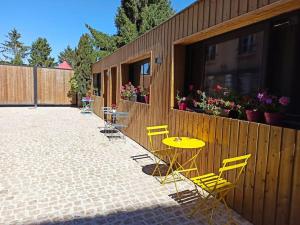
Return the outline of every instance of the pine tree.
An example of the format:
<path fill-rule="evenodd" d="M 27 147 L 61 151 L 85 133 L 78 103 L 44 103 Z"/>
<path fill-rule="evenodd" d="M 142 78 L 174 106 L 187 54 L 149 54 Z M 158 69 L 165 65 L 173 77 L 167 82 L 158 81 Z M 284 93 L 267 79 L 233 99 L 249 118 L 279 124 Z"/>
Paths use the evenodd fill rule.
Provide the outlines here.
<path fill-rule="evenodd" d="M 161 0 L 154 4 L 150 4 L 149 6 L 145 6 L 142 10 L 141 15 L 141 22 L 140 27 L 139 29 L 140 33 L 144 33 L 149 30 L 165 21 L 167 19 L 171 17 L 174 13 L 174 12 L 171 7 L 169 1 Z"/>
<path fill-rule="evenodd" d="M 8 40 L 1 44 L 0 51 L 2 54 L 6 62 L 16 65 L 21 65 L 25 62 L 22 61 L 27 58 L 28 52 L 30 48 L 26 46 L 21 42 L 20 43 L 21 34 L 14 28 L 9 32 L 7 36 Z"/>
<path fill-rule="evenodd" d="M 118 9 L 118 11 L 115 19 L 115 23 L 118 31 L 118 35 L 122 37 L 122 29 L 133 24 L 138 34 L 140 35 L 164 21 L 171 17 L 174 13 L 169 0 L 121 0 L 121 5 Z M 129 20 L 132 23 L 128 23 Z M 135 34 L 133 32 L 133 37 Z"/>
<path fill-rule="evenodd" d="M 116 17 L 115 22 L 118 32 L 117 34 L 119 38 L 117 44 L 119 47 L 124 45 L 132 41 L 137 38 L 138 34 L 138 32 L 136 24 L 131 21 L 127 16 L 124 8 L 120 8 Z"/>
<path fill-rule="evenodd" d="M 112 36 L 96 30 L 87 24 L 86 26 L 91 35 L 93 40 L 93 44 L 97 53 L 97 59 L 100 59 L 104 57 L 113 53 L 116 49 L 121 47 L 126 44 L 136 39 L 140 35 L 163 22 L 174 14 L 174 12 L 172 8 L 169 0 L 121 0 L 121 5 L 118 9 L 115 19 L 115 23 L 117 30 L 117 34 Z"/>
<path fill-rule="evenodd" d="M 92 46 L 92 42 L 88 34 L 83 34 L 85 35 L 82 35 L 79 42 L 78 47 L 76 50 L 76 61 L 74 69 L 74 75 L 71 79 L 70 84 L 71 82 L 71 91 L 72 93 L 76 93 L 78 94 L 80 98 L 86 95 L 87 91 L 90 89 L 92 72 L 91 69 L 92 65 L 95 61 L 95 56 L 94 51 Z"/>
<path fill-rule="evenodd" d="M 100 59 L 114 52 L 117 48 L 117 42 L 118 37 L 116 36 L 111 36 L 97 30 L 86 24 L 86 26 L 90 33 L 92 37 L 92 43 L 95 48 L 96 54 L 97 54 L 95 58 Z"/>
<path fill-rule="evenodd" d="M 61 62 L 66 61 L 72 66 L 73 69 L 75 65 L 76 55 L 76 53 L 74 49 L 73 49 L 68 45 L 66 49 L 64 51 L 60 52 L 58 57 L 59 63 L 63 63 Z"/>
<path fill-rule="evenodd" d="M 55 65 L 54 58 L 50 57 L 51 52 L 52 50 L 47 40 L 47 39 L 39 37 L 36 41 L 35 40 L 32 44 L 31 48 L 29 61 L 29 65 L 33 66 L 50 67 L 54 67 Z"/>

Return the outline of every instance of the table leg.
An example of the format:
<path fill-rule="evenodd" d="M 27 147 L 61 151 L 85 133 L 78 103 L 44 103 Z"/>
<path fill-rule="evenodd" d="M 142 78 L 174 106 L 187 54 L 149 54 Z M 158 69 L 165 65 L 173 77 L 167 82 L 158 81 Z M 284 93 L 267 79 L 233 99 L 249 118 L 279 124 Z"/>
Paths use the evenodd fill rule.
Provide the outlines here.
<path fill-rule="evenodd" d="M 186 172 L 190 173 L 194 171 L 198 172 L 197 173 L 197 175 L 199 175 L 199 171 L 197 165 L 196 159 L 197 159 L 200 153 L 200 150 L 198 151 L 187 161 L 182 164 L 178 163 L 179 167 L 179 168 L 176 169 L 176 172 L 183 173 L 181 172 Z M 186 164 L 187 166 L 189 162 L 190 164 L 191 165 L 187 168 L 186 169 Z"/>

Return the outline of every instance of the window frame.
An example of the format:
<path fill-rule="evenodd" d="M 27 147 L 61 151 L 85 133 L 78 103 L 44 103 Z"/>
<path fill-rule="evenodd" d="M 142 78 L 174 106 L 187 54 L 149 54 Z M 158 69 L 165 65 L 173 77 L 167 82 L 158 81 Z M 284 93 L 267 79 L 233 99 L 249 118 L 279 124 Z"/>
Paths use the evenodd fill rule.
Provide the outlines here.
<path fill-rule="evenodd" d="M 121 62 L 120 65 L 120 85 L 122 86 L 126 84 L 128 82 L 124 82 L 125 78 L 125 72 L 129 82 L 130 81 L 129 74 L 129 73 L 127 70 L 129 70 L 129 65 L 141 61 L 148 59 L 149 59 L 150 70 L 148 75 L 145 75 L 150 78 L 149 95 L 149 103 L 137 102 L 138 101 L 132 102 L 134 101 L 126 100 L 121 98 L 121 95 L 119 95 L 119 101 L 128 101 L 134 103 L 147 105 L 151 105 L 152 100 L 151 95 L 152 97 L 152 79 L 154 62 L 153 57 L 153 51 L 149 51 L 142 54 L 133 56 L 126 60 Z"/>

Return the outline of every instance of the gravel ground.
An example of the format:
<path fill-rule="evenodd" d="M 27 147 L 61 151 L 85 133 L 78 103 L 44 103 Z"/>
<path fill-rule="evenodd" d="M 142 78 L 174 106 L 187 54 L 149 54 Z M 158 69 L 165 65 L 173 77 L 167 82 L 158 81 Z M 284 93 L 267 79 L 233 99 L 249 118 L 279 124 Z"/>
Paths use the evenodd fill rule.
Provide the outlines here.
<path fill-rule="evenodd" d="M 77 224 L 203 224 L 200 214 L 191 219 L 186 216 L 191 208 L 191 204 L 181 205 L 171 197 L 175 192 L 173 183 L 163 186 L 153 177 L 146 174 L 142 171 L 142 166 L 153 163 L 149 158 L 136 161 L 132 160 L 131 156 L 149 153 L 127 137 L 126 140 L 110 141 L 100 132 L 99 127 L 103 126 L 103 121 L 93 114 L 81 114 L 77 108 L 57 107 L 42 107 L 37 109 L 24 107 L 1 107 L 0 112 L 0 224 L 42 224 L 46 225 Z M 192 190 L 193 186 L 186 182 L 180 182 L 180 190 Z M 234 215 L 239 224 L 250 224 L 239 216 Z M 224 224 L 224 219 L 221 215 L 218 224 Z"/>

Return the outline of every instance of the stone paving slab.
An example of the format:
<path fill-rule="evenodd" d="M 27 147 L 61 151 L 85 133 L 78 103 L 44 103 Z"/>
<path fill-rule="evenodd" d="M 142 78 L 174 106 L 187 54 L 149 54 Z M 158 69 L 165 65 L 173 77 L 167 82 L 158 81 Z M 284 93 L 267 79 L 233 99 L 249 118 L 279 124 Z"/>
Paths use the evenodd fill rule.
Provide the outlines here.
<path fill-rule="evenodd" d="M 176 192 L 173 184 L 163 186 L 153 177 L 143 173 L 142 166 L 153 162 L 149 159 L 145 159 L 137 161 L 132 160 L 132 156 L 149 153 L 127 137 L 125 141 L 109 141 L 98 129 L 104 124 L 98 117 L 92 114 L 81 114 L 78 109 L 65 107 L 42 107 L 37 109 L 25 107 L 1 107 L 0 112 L 0 225 L 37 224 L 51 225 L 69 224 L 200 224 L 205 224 L 199 215 L 191 219 L 186 216 L 191 207 L 181 205 L 170 196 Z M 187 182 L 180 182 L 180 190 L 192 190 L 193 186 Z M 234 215 L 239 224 L 250 224 L 239 216 Z M 221 215 L 218 224 L 225 224 L 224 219 Z"/>

